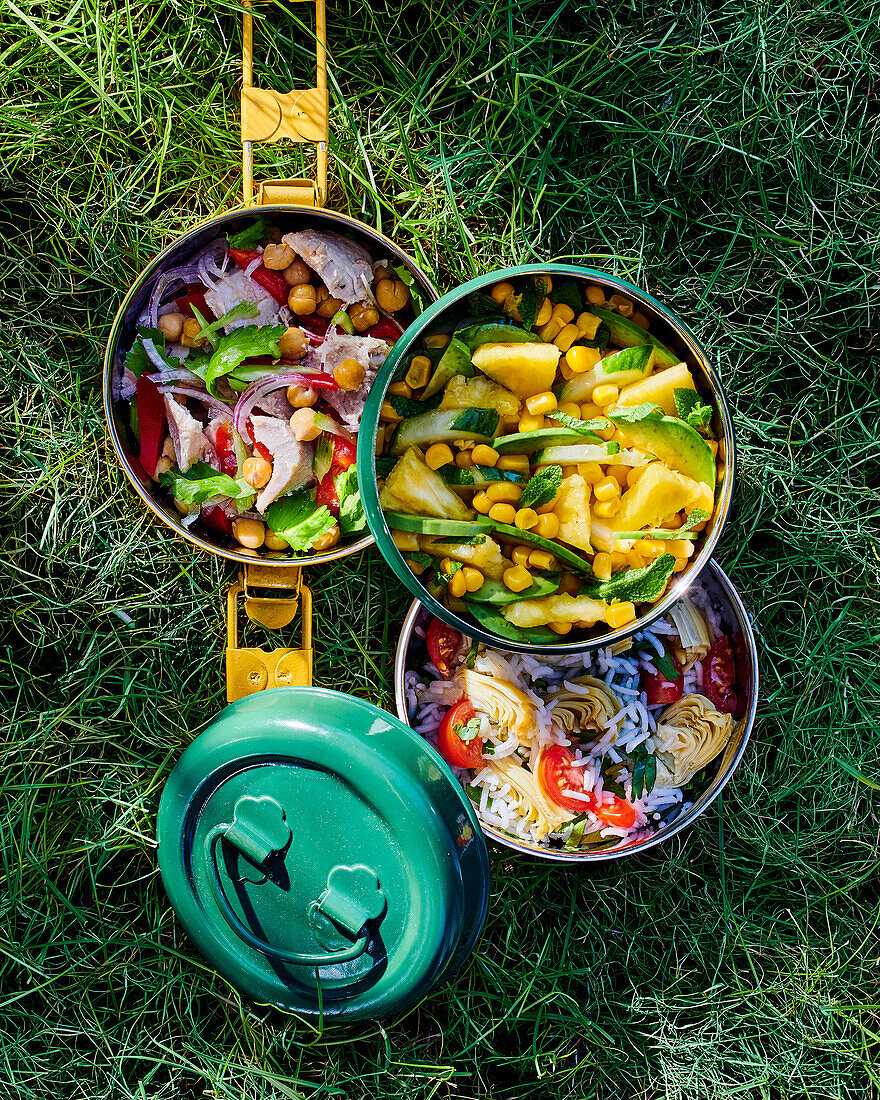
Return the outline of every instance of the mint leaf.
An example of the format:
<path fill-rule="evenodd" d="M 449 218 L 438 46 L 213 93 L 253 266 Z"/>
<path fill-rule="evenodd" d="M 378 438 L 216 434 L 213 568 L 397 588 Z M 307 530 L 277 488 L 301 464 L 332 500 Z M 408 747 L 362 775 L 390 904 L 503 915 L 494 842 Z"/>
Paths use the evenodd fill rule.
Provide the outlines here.
<path fill-rule="evenodd" d="M 533 330 L 536 319 L 546 297 L 546 282 L 536 277 L 534 285 L 526 287 L 521 295 L 517 308 L 523 327 L 529 331 Z"/>
<path fill-rule="evenodd" d="M 404 420 L 432 410 L 439 405 L 443 395 L 441 391 L 426 400 L 420 400 L 399 395 L 393 395 L 386 393 L 384 400 L 391 404 L 398 416 Z"/>
<path fill-rule="evenodd" d="M 338 521 L 341 532 L 346 535 L 365 529 L 366 521 L 359 491 L 356 467 L 353 465 L 336 476 L 335 481 L 339 502 L 339 512 Z"/>
<path fill-rule="evenodd" d="M 397 458 L 387 455 L 381 455 L 376 457 L 375 464 L 377 477 L 387 477 L 398 461 Z"/>
<path fill-rule="evenodd" d="M 262 240 L 266 232 L 266 220 L 262 217 L 258 217 L 251 225 L 237 234 L 227 237 L 228 245 L 232 248 L 250 250 Z"/>
<path fill-rule="evenodd" d="M 402 556 L 408 561 L 419 564 L 425 568 L 430 568 L 433 564 L 433 559 L 426 553 L 419 551 L 412 551 L 410 552 L 404 552 Z"/>
<path fill-rule="evenodd" d="M 576 316 L 583 312 L 584 302 L 579 283 L 572 280 L 566 280 L 554 284 L 549 296 L 551 301 L 555 304 L 562 304 L 571 308 Z"/>
<path fill-rule="evenodd" d="M 504 316 L 504 312 L 500 304 L 495 301 L 490 295 L 475 291 L 466 296 L 466 311 L 469 316 L 478 317 L 495 317 Z"/>
<path fill-rule="evenodd" d="M 634 603 L 655 601 L 662 594 L 672 573 L 675 563 L 675 557 L 669 553 L 663 553 L 651 565 L 638 569 L 623 570 L 615 574 L 609 580 L 586 586 L 583 593 L 595 599 L 630 601 Z"/>
<path fill-rule="evenodd" d="M 544 415 L 575 431 L 587 435 L 613 427 L 610 422 L 603 418 L 596 418 L 586 421 L 561 412 L 558 409 Z"/>
<path fill-rule="evenodd" d="M 573 346 L 582 346 L 596 349 L 600 351 L 604 352 L 610 342 L 611 335 L 609 326 L 604 322 L 600 322 L 593 337 L 583 337 L 574 342 Z"/>
<path fill-rule="evenodd" d="M 143 327 L 139 326 L 136 331 L 136 338 L 124 362 L 124 369 L 128 369 L 138 378 L 146 371 L 153 371 L 157 369 L 148 355 L 143 345 L 143 339 L 152 340 L 159 352 L 164 356 L 165 346 L 165 335 L 158 329 Z"/>
<path fill-rule="evenodd" d="M 713 413 L 711 406 L 704 405 L 696 391 L 685 388 L 676 388 L 673 392 L 677 416 L 695 429 L 705 429 L 709 427 Z"/>
<path fill-rule="evenodd" d="M 221 338 L 216 349 L 210 359 L 205 377 L 207 391 L 213 396 L 217 396 L 214 387 L 216 380 L 234 371 L 245 359 L 262 356 L 270 356 L 275 359 L 281 359 L 281 353 L 277 342 L 286 329 L 285 325 L 267 326 L 250 325 L 242 327 Z"/>
<path fill-rule="evenodd" d="M 632 407 L 618 407 L 613 414 L 613 420 L 614 424 L 623 423 L 637 423 L 648 420 L 654 420 L 658 421 L 663 419 L 663 413 L 661 408 L 653 403 L 648 402 Z"/>
<path fill-rule="evenodd" d="M 537 508 L 549 503 L 556 495 L 562 482 L 563 474 L 562 465 L 550 465 L 536 472 L 527 483 L 518 503 L 518 508 Z"/>
<path fill-rule="evenodd" d="M 683 532 L 709 519 L 711 514 L 703 509 L 697 508 L 687 515 L 682 528 L 679 532 L 679 536 Z"/>
<path fill-rule="evenodd" d="M 266 519 L 270 530 L 288 543 L 293 550 L 302 551 L 310 549 L 316 540 L 332 529 L 336 522 L 333 516 L 325 506 L 317 504 L 307 490 L 299 490 L 274 502 L 267 510 Z"/>

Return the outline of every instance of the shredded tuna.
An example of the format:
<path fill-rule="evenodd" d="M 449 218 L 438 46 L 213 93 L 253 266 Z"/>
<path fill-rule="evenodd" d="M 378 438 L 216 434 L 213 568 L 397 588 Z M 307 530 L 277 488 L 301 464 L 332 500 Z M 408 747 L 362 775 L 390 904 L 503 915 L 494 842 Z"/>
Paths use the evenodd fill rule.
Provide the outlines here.
<path fill-rule="evenodd" d="M 185 406 L 178 403 L 171 394 L 165 394 L 164 399 L 168 424 L 174 448 L 177 465 L 184 474 L 193 464 L 201 460 L 213 449 L 203 433 L 202 426 L 189 412 Z"/>
<path fill-rule="evenodd" d="M 283 391 L 276 391 L 268 394 L 261 398 L 257 403 L 256 407 L 260 409 L 269 416 L 288 420 L 295 410 L 287 400 Z"/>
<path fill-rule="evenodd" d="M 240 318 L 224 326 L 224 331 L 229 332 L 239 327 L 255 325 L 260 326 L 278 323 L 280 310 L 277 302 L 271 295 L 247 276 L 243 271 L 236 269 L 228 273 L 216 282 L 213 288 L 205 293 L 205 302 L 216 317 L 220 317 L 237 305 L 244 301 L 251 301 L 259 307 L 259 314 L 254 317 Z"/>
<path fill-rule="evenodd" d="M 334 333 L 329 331 L 321 345 L 310 350 L 304 362 L 307 366 L 316 367 L 332 375 L 335 367 L 348 357 L 357 360 L 365 369 L 365 379 L 357 390 L 349 391 L 338 389 L 321 393 L 325 400 L 339 415 L 344 425 L 351 430 L 357 430 L 367 397 L 379 367 L 383 364 L 390 350 L 390 344 L 377 338 Z"/>
<path fill-rule="evenodd" d="M 302 487 L 310 481 L 313 475 L 313 447 L 297 440 L 287 421 L 268 416 L 253 416 L 251 420 L 254 440 L 266 447 L 273 457 L 273 469 L 271 478 L 256 500 L 256 509 L 262 513 L 278 496 Z"/>
<path fill-rule="evenodd" d="M 373 302 L 373 297 L 370 288 L 372 280 L 372 258 L 365 248 L 334 232 L 309 229 L 286 234 L 283 239 L 319 276 L 325 284 L 330 295 L 347 305 L 363 301 Z"/>

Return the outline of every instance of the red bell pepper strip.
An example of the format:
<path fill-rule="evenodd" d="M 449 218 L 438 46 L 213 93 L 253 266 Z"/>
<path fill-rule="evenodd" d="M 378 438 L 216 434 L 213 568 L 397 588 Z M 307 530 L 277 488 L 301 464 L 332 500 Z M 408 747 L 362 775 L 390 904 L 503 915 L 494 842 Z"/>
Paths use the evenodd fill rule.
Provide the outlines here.
<path fill-rule="evenodd" d="M 165 438 L 165 408 L 163 398 L 155 384 L 148 375 L 144 374 L 137 380 L 138 422 L 141 446 L 139 458 L 143 468 L 148 475 L 153 477 Z"/>
<path fill-rule="evenodd" d="M 329 321 L 316 314 L 312 314 L 305 317 L 298 317 L 297 322 L 298 326 L 310 334 L 310 336 L 318 338 L 317 343 L 320 343 L 325 335 L 329 326 Z"/>
<path fill-rule="evenodd" d="M 390 344 L 394 344 L 399 339 L 402 334 L 403 330 L 400 325 L 396 322 L 389 318 L 384 318 L 368 330 L 368 336 L 384 340 Z"/>
<path fill-rule="evenodd" d="M 252 421 L 249 416 L 246 422 L 246 430 L 252 445 L 255 451 L 268 462 L 273 463 L 274 459 L 272 454 L 264 444 L 255 441 Z"/>
<path fill-rule="evenodd" d="M 340 436 L 334 436 L 333 455 L 332 465 L 336 468 L 338 472 L 346 470 L 354 464 L 356 459 L 356 444 Z"/>
<path fill-rule="evenodd" d="M 231 537 L 233 536 L 233 529 L 232 524 L 229 518 L 220 506 L 214 506 L 210 508 L 202 510 L 200 518 L 202 522 L 208 527 L 218 531 Z"/>
<path fill-rule="evenodd" d="M 250 278 L 256 283 L 262 287 L 277 301 L 281 304 L 286 304 L 290 289 L 281 272 L 270 270 L 261 263 L 258 267 L 250 273 Z M 245 270 L 256 260 L 260 258 L 260 252 L 230 248 L 229 253 L 239 268 Z"/>
<path fill-rule="evenodd" d="M 335 481 L 336 477 L 340 472 L 340 468 L 334 464 L 319 484 L 316 493 L 315 500 L 316 504 L 326 506 L 333 516 L 338 518 L 339 514 L 340 504 Z"/>
<path fill-rule="evenodd" d="M 186 295 L 176 299 L 176 304 L 179 311 L 189 318 L 194 318 L 193 305 L 210 323 L 217 319 L 205 301 L 205 289 L 201 284 L 197 283 L 188 285 Z"/>

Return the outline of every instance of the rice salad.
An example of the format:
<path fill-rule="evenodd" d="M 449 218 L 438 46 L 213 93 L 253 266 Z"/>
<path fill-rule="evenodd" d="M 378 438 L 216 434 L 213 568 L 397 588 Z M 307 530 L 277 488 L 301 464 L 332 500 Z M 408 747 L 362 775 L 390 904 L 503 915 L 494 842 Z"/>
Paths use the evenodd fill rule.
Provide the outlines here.
<path fill-rule="evenodd" d="M 663 617 L 635 635 L 595 651 L 556 657 L 502 651 L 472 641 L 423 611 L 410 640 L 403 687 L 410 724 L 439 750 L 464 786 L 483 824 L 522 842 L 568 851 L 624 848 L 646 840 L 687 810 L 709 785 L 746 702 L 736 678 L 734 656 L 743 641 L 712 602 L 704 586 L 696 586 Z"/>

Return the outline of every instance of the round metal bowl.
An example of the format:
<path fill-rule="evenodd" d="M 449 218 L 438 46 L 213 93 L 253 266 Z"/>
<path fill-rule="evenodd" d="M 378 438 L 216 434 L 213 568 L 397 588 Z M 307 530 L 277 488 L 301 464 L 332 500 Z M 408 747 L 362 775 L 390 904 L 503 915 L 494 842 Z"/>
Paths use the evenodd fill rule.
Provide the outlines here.
<path fill-rule="evenodd" d="M 225 232 L 238 233 L 259 216 L 268 217 L 285 232 L 306 228 L 321 228 L 347 234 L 379 256 L 386 255 L 410 271 L 424 300 L 434 303 L 438 295 L 425 273 L 400 248 L 378 231 L 346 216 L 323 208 L 311 209 L 281 205 L 266 205 L 215 216 L 181 236 L 154 258 L 131 287 L 119 307 L 109 335 L 103 369 L 103 398 L 111 442 L 124 472 L 146 507 L 180 537 L 197 546 L 228 559 L 245 564 L 254 563 L 255 557 L 221 534 L 209 535 L 203 529 L 197 532 L 182 526 L 182 518 L 154 480 L 140 476 L 126 447 L 127 402 L 114 403 L 112 392 L 112 373 L 135 339 L 137 319 L 146 304 L 154 279 L 164 271 L 182 265 L 213 239 Z M 324 564 L 360 551 L 372 544 L 372 536 L 368 535 L 355 542 L 335 547 L 322 553 L 302 556 L 279 553 L 260 559 L 268 565 L 287 565 Z"/>
<path fill-rule="evenodd" d="M 368 398 L 359 433 L 358 458 L 361 494 L 369 527 L 382 554 L 400 580 L 432 613 L 458 630 L 498 648 L 543 653 L 581 652 L 602 647 L 636 632 L 664 614 L 677 601 L 708 564 L 722 534 L 731 505 L 735 463 L 735 445 L 732 421 L 721 382 L 706 352 L 683 322 L 650 295 L 622 279 L 588 268 L 555 263 L 545 263 L 498 270 L 479 277 L 442 296 L 408 327 L 378 374 Z M 543 274 L 580 280 L 601 286 L 609 293 L 621 292 L 634 301 L 650 321 L 652 333 L 674 350 L 690 368 L 703 397 L 709 399 L 715 411 L 712 427 L 719 442 L 715 509 L 693 558 L 681 573 L 674 574 L 663 598 L 633 621 L 616 630 L 571 641 L 562 635 L 558 643 L 534 645 L 503 639 L 471 620 L 459 617 L 434 598 L 413 573 L 393 541 L 380 505 L 376 476 L 376 441 L 382 403 L 398 363 L 428 330 L 444 330 L 444 322 L 452 322 L 459 304 L 470 294 L 500 281 Z"/>
<path fill-rule="evenodd" d="M 517 852 L 545 859 L 574 863 L 595 863 L 624 858 L 643 853 L 669 839 L 689 826 L 708 809 L 731 779 L 744 754 L 755 719 L 759 693 L 759 673 L 757 649 L 749 614 L 735 588 L 720 567 L 712 560 L 701 578 L 714 603 L 742 636 L 743 645 L 736 647 L 736 679 L 746 703 L 744 715 L 736 722 L 731 739 L 716 762 L 717 769 L 710 784 L 689 807 L 647 839 L 624 848 L 596 851 L 564 851 L 521 840 L 481 821 L 481 826 L 487 837 Z M 417 626 L 426 626 L 432 614 L 417 601 L 413 602 L 402 627 L 395 663 L 395 699 L 398 716 L 405 722 L 410 722 L 404 688 L 404 674 L 410 668 L 423 667 L 427 657 L 424 642 L 414 631 Z"/>

